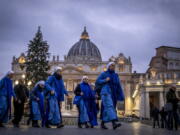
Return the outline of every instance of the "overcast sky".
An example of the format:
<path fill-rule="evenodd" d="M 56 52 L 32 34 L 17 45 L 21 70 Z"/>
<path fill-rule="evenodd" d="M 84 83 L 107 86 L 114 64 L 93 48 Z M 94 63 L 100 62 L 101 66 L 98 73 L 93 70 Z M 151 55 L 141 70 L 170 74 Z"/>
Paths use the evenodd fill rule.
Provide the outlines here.
<path fill-rule="evenodd" d="M 95 43 L 98 47 L 104 60 L 108 60 L 112 55 L 116 56 L 120 53 L 123 53 L 126 57 L 131 56 L 133 64 L 133 70 L 140 72 L 145 72 L 148 67 L 151 57 L 155 55 L 155 48 L 164 45 L 178 47 L 180 47 L 180 0 L 0 0 L 0 74 L 3 74 L 11 68 L 12 56 L 19 56 L 21 52 L 25 52 L 27 49 L 27 45 L 34 36 L 39 25 L 41 26 L 44 38 L 50 45 L 50 53 L 53 55 L 59 55 L 61 60 L 66 55 L 73 44 L 78 41 L 84 26 L 87 26 L 87 30 L 90 36 L 91 41 Z"/>

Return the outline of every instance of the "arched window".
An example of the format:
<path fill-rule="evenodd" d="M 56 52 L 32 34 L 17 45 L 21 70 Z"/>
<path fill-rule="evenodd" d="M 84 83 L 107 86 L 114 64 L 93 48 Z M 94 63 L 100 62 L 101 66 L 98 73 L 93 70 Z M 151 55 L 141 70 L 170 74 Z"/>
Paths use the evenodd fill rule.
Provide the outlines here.
<path fill-rule="evenodd" d="M 169 69 L 173 69 L 174 64 L 172 63 L 174 62 L 170 62 L 169 65 Z"/>

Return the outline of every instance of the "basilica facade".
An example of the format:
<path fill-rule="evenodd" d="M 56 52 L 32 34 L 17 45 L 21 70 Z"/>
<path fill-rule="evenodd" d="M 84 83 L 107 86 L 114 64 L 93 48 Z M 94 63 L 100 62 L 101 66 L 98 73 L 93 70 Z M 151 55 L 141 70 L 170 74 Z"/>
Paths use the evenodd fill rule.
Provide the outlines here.
<path fill-rule="evenodd" d="M 91 40 L 85 27 L 81 35 L 79 41 L 74 44 L 66 55 L 64 56 L 64 60 L 60 60 L 58 56 L 53 56 L 49 63 L 50 67 L 49 74 L 53 71 L 56 66 L 60 66 L 63 70 L 62 72 L 65 86 L 68 91 L 70 96 L 66 98 L 63 104 L 63 111 L 64 115 L 71 115 L 76 114 L 77 111 L 75 106 L 72 104 L 74 95 L 73 91 L 77 84 L 81 82 L 81 78 L 85 75 L 89 77 L 90 83 L 94 84 L 97 78 L 100 73 L 107 70 L 106 66 L 110 61 L 114 61 L 116 65 L 115 66 L 116 73 L 119 75 L 124 92 L 125 96 L 125 101 L 118 103 L 117 109 L 120 114 L 131 115 L 133 114 L 145 118 L 149 118 L 150 114 L 151 104 L 155 104 L 159 106 L 163 106 L 165 101 L 165 93 L 164 92 L 168 90 L 168 85 L 177 84 L 179 92 L 180 90 L 180 74 L 179 76 L 180 70 L 179 66 L 180 64 L 180 48 L 173 48 L 163 47 L 157 48 L 157 56 L 153 57 L 150 63 L 150 66 L 146 73 L 140 73 L 132 72 L 132 63 L 130 57 L 126 57 L 123 53 L 119 53 L 118 55 L 110 57 L 108 60 L 104 61 L 102 59 L 101 53 L 97 46 Z M 19 57 L 13 57 L 12 66 L 12 70 L 15 71 L 15 76 L 14 80 L 15 84 L 18 83 L 18 79 L 26 77 L 25 68 L 26 57 L 23 52 Z M 172 73 L 173 75 L 168 77 L 173 77 L 169 80 L 173 80 L 166 85 L 166 84 L 168 73 Z M 171 61 L 175 61 L 176 69 L 173 65 L 172 71 L 169 65 Z M 28 82 L 29 87 L 32 82 Z M 165 55 L 162 50 L 166 52 L 166 57 Z M 168 65 L 168 67 L 165 66 Z"/>

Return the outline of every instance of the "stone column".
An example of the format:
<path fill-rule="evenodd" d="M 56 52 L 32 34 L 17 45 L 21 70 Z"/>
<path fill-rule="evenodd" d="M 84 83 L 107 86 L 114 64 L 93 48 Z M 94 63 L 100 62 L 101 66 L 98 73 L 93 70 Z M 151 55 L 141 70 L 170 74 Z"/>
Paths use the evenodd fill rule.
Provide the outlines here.
<path fill-rule="evenodd" d="M 160 110 L 164 105 L 165 104 L 164 101 L 164 96 L 162 90 L 159 94 L 159 103 L 160 107 L 159 105 L 160 109 L 159 107 Z"/>
<path fill-rule="evenodd" d="M 132 113 L 132 100 L 131 95 L 130 84 L 128 83 L 126 83 L 126 84 L 125 88 L 126 86 L 125 91 L 125 114 L 127 115 L 131 115 Z"/>
<path fill-rule="evenodd" d="M 140 98 L 140 116 L 141 120 L 143 118 L 145 118 L 145 96 L 144 91 L 141 91 Z"/>
<path fill-rule="evenodd" d="M 149 92 L 146 91 L 145 94 L 145 118 L 150 118 L 150 109 L 149 96 Z"/>

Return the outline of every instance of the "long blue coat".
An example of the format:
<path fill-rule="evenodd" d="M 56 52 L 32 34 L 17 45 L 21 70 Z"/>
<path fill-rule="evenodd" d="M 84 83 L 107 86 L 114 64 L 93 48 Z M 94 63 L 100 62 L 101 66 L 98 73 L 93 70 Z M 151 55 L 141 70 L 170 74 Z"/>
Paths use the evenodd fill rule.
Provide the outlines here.
<path fill-rule="evenodd" d="M 56 94 L 52 95 L 49 93 L 48 92 L 46 98 L 47 102 L 46 115 L 46 120 L 47 120 L 49 124 L 53 125 L 57 125 L 61 122 L 61 118 L 59 106 L 57 99 L 57 98 Z"/>
<path fill-rule="evenodd" d="M 86 107 L 87 109 L 88 114 L 89 118 L 89 123 L 90 121 L 91 125 L 95 126 L 98 125 L 97 122 L 97 110 L 96 106 L 97 108 L 95 101 L 95 94 L 88 83 L 83 83 L 83 81 L 80 85 L 81 91 L 83 92 L 83 96 L 82 96 Z"/>
<path fill-rule="evenodd" d="M 113 104 L 113 99 L 112 101 L 111 93 L 110 89 L 108 85 L 106 85 L 102 88 L 101 93 L 102 106 L 103 108 L 102 107 L 101 117 L 102 121 L 107 122 L 114 120 L 117 120 L 118 119 L 117 114 L 115 108 Z"/>
<path fill-rule="evenodd" d="M 55 90 L 57 97 L 58 102 L 60 102 L 64 101 L 64 95 L 66 94 L 67 96 L 68 93 L 66 89 L 65 90 L 64 82 L 61 78 L 60 80 L 56 79 L 57 78 L 53 75 L 51 76 L 49 76 L 46 82 L 46 86 L 50 88 L 49 89 Z"/>
<path fill-rule="evenodd" d="M 0 82 L 0 122 L 5 123 L 6 123 L 11 116 L 11 100 L 12 96 L 16 97 L 14 92 L 13 87 L 12 80 L 7 77 L 4 77 Z M 8 119 L 8 115 L 10 116 Z"/>
<path fill-rule="evenodd" d="M 82 97 L 83 96 L 75 96 L 73 103 L 77 105 L 78 107 L 79 105 L 79 113 L 80 111 L 79 117 L 79 121 L 80 123 L 84 123 L 89 121 L 89 116 L 88 115 L 87 108 Z"/>
<path fill-rule="evenodd" d="M 117 119 L 116 108 L 117 101 L 123 101 L 125 99 L 124 95 L 120 82 L 119 76 L 115 72 L 111 71 L 108 70 L 100 74 L 96 81 L 96 84 L 102 86 L 101 92 L 100 93 L 102 102 L 101 113 L 101 119 L 106 122 Z M 110 79 L 110 81 L 108 82 L 106 82 L 106 78 L 109 77 Z"/>
<path fill-rule="evenodd" d="M 112 71 L 108 71 L 110 70 L 103 72 L 98 76 L 98 77 L 96 81 L 96 84 L 101 85 L 102 85 L 102 87 L 106 85 L 110 86 L 105 88 L 109 89 L 111 89 L 107 91 L 111 91 L 111 93 L 110 93 L 112 98 L 114 107 L 116 108 L 117 101 L 124 101 L 125 97 L 123 91 L 120 81 L 118 74 Z M 110 79 L 110 81 L 108 82 L 106 82 L 106 78 L 109 77 Z"/>
<path fill-rule="evenodd" d="M 44 108 L 45 110 L 44 102 L 45 98 L 44 97 L 44 89 L 42 90 L 39 89 L 39 86 L 37 86 L 32 90 L 30 98 L 31 107 L 30 105 L 31 109 L 30 107 L 31 111 L 31 114 L 32 120 L 40 120 L 44 121 L 45 115 L 45 113 Z M 39 98 L 40 100 L 38 101 L 35 99 Z"/>

